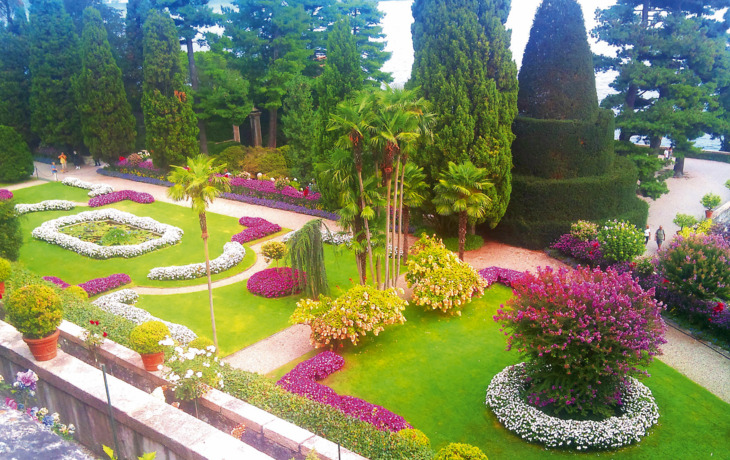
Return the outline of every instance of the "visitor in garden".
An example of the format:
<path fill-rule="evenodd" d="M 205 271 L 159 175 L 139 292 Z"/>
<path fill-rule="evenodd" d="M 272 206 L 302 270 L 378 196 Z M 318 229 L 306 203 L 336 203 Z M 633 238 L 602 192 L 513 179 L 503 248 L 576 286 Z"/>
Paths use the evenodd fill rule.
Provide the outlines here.
<path fill-rule="evenodd" d="M 63 151 L 58 157 L 60 162 L 61 168 L 61 172 L 66 172 L 67 156 L 66 156 Z"/>
<path fill-rule="evenodd" d="M 58 171 L 54 161 L 53 163 L 52 161 L 51 170 L 51 172 L 53 176 L 54 180 L 54 181 L 58 181 L 57 175 Z"/>
<path fill-rule="evenodd" d="M 80 157 L 77 152 L 78 151 L 74 150 L 72 156 L 72 161 L 74 165 L 76 170 L 82 169 L 80 167 Z"/>
<path fill-rule="evenodd" d="M 658 249 L 659 250 L 661 250 L 661 246 L 663 242 L 665 239 L 665 232 L 661 224 L 655 234 L 655 239 L 657 243 Z"/>
<path fill-rule="evenodd" d="M 649 240 L 650 240 L 651 234 L 650 226 L 648 225 L 646 225 L 646 229 L 644 231 L 645 241 L 645 245 L 647 245 Z"/>

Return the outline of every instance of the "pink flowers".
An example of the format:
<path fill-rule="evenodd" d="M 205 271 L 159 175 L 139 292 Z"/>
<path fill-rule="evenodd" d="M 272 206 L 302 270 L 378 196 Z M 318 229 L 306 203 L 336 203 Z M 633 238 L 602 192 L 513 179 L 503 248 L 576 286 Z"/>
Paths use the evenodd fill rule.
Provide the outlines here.
<path fill-rule="evenodd" d="M 511 287 L 513 282 L 520 278 L 524 275 L 524 272 L 494 266 L 490 266 L 483 269 L 478 272 L 487 282 L 489 286 L 496 282 L 503 284 L 506 286 Z"/>
<path fill-rule="evenodd" d="M 275 298 L 282 297 L 301 292 L 304 286 L 304 281 L 305 274 L 287 267 L 281 268 L 271 268 L 260 271 L 251 276 L 247 282 L 247 288 L 252 294 L 268 298 Z"/>
<path fill-rule="evenodd" d="M 245 217 L 239 218 L 239 224 L 248 228 L 239 233 L 232 236 L 231 241 L 243 244 L 269 235 L 281 231 L 281 227 L 279 225 L 271 223 L 262 218 Z"/>
<path fill-rule="evenodd" d="M 93 279 L 78 285 L 80 287 L 91 297 L 107 291 L 112 290 L 123 285 L 131 283 L 131 278 L 125 274 L 114 274 L 107 277 Z M 44 276 L 43 279 L 47 281 L 51 282 L 64 289 L 70 286 L 69 284 L 57 277 L 51 276 Z"/>
<path fill-rule="evenodd" d="M 130 190 L 122 190 L 94 197 L 89 200 L 89 207 L 99 207 L 125 200 L 130 200 L 138 203 L 145 204 L 153 203 L 155 201 L 153 195 L 146 193 L 142 193 Z"/>
<path fill-rule="evenodd" d="M 7 200 L 12 199 L 14 195 L 13 194 L 12 192 L 6 189 L 0 189 L 0 200 Z"/>

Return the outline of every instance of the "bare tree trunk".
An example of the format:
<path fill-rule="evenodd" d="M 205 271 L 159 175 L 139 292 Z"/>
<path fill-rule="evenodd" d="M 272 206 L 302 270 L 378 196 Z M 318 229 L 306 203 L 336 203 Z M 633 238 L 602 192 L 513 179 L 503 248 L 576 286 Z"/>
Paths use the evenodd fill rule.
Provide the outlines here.
<path fill-rule="evenodd" d="M 459 257 L 462 262 L 464 260 L 465 244 L 466 235 L 467 227 L 467 215 L 465 211 L 464 211 L 459 214 Z"/>
<path fill-rule="evenodd" d="M 270 148 L 276 148 L 277 121 L 277 108 L 269 108 L 269 123 L 268 146 Z"/>
<path fill-rule="evenodd" d="M 376 256 L 376 275 L 375 273 L 376 280 L 376 285 L 378 289 L 382 289 L 383 287 L 381 283 L 381 260 L 380 256 Z"/>
<path fill-rule="evenodd" d="M 234 124 L 233 127 L 233 140 L 240 143 L 240 128 L 239 126 Z"/>
<path fill-rule="evenodd" d="M 209 251 L 208 246 L 208 241 L 207 220 L 205 212 L 199 214 L 199 220 L 202 232 L 201 237 L 204 243 L 204 249 L 207 279 L 209 299 L 210 314 L 211 318 L 213 340 L 216 351 L 219 351 L 217 337 L 216 325 L 215 320 L 213 303 L 212 286 Z"/>

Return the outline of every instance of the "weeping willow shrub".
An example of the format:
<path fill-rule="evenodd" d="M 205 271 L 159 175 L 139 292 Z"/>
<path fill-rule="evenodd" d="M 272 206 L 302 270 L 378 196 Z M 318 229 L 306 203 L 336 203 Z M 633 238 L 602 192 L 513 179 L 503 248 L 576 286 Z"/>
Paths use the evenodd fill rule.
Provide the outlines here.
<path fill-rule="evenodd" d="M 328 293 L 328 286 L 324 256 L 322 233 L 323 222 L 320 218 L 309 222 L 291 236 L 287 242 L 287 257 L 291 268 L 298 271 L 300 277 L 305 286 L 307 296 L 315 300 L 319 300 L 319 295 Z"/>

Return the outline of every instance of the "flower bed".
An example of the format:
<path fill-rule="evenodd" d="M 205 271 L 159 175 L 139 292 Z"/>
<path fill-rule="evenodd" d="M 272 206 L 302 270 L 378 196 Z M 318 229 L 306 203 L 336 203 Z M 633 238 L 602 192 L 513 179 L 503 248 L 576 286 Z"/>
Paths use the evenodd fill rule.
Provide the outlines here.
<path fill-rule="evenodd" d="M 168 322 L 153 316 L 145 310 L 133 306 L 139 297 L 137 293 L 130 289 L 124 289 L 105 295 L 91 303 L 107 312 L 124 318 L 136 324 L 140 324 L 150 321 L 160 321 L 167 325 L 173 338 L 181 343 L 186 344 L 198 337 L 193 331 L 186 327 L 179 324 Z"/>
<path fill-rule="evenodd" d="M 70 286 L 71 285 L 67 283 L 61 279 L 57 277 L 53 276 L 43 276 L 42 279 L 46 281 L 50 282 L 58 286 L 62 289 L 64 289 Z"/>
<path fill-rule="evenodd" d="M 158 222 L 148 217 L 139 217 L 132 214 L 114 209 L 103 209 L 105 210 L 86 211 L 70 216 L 66 216 L 45 222 L 40 226 L 34 229 L 32 233 L 34 237 L 71 250 L 85 256 L 98 259 L 106 259 L 114 257 L 132 258 L 153 251 L 162 247 L 178 243 L 182 239 L 183 231 L 179 228 Z M 83 241 L 78 238 L 59 232 L 61 227 L 82 222 L 96 221 L 98 220 L 108 220 L 131 225 L 160 234 L 160 238 L 155 239 L 135 245 L 105 246 Z"/>
<path fill-rule="evenodd" d="M 148 193 L 138 192 L 130 190 L 121 190 L 94 197 L 89 200 L 89 207 L 99 207 L 125 200 L 130 200 L 142 204 L 149 204 L 155 201 L 154 197 Z"/>
<path fill-rule="evenodd" d="M 300 271 L 286 267 L 280 268 L 271 268 L 260 271 L 252 275 L 247 282 L 247 288 L 252 294 L 268 298 L 275 298 L 287 296 L 301 292 L 304 287 L 304 283 L 299 281 Z"/>
<path fill-rule="evenodd" d="M 338 395 L 334 390 L 316 382 L 341 369 L 344 365 L 344 358 L 330 351 L 325 351 L 297 365 L 277 382 L 279 386 L 293 393 L 337 408 L 347 415 L 369 423 L 381 430 L 395 432 L 412 427 L 404 418 L 384 408 L 355 397 Z"/>
<path fill-rule="evenodd" d="M 114 170 L 105 168 L 100 168 L 95 171 L 99 174 L 107 176 L 120 178 L 128 180 L 162 186 L 170 187 L 174 184 L 164 179 L 165 175 L 157 176 L 149 176 L 126 172 L 122 169 L 118 170 Z"/>
<path fill-rule="evenodd" d="M 94 197 L 106 194 L 113 192 L 113 187 L 107 184 L 95 184 L 81 180 L 77 178 L 70 177 L 63 179 L 62 184 L 66 185 L 90 190 L 87 196 Z"/>
<path fill-rule="evenodd" d="M 274 181 L 251 179 L 235 177 L 230 180 L 231 189 L 232 193 L 260 198 L 265 198 L 272 199 L 306 207 L 310 207 L 318 202 L 321 197 L 320 193 L 313 193 L 306 195 L 289 185 L 284 186 L 281 190 L 278 190 Z"/>
<path fill-rule="evenodd" d="M 658 409 L 650 390 L 633 377 L 628 378 L 628 386 L 624 386 L 621 398 L 623 402 L 623 415 L 611 417 L 601 421 L 593 421 L 565 420 L 550 416 L 525 402 L 521 396 L 525 386 L 523 371 L 525 364 L 521 363 L 507 368 L 493 378 L 487 390 L 486 404 L 495 414 L 498 420 L 508 429 L 527 441 L 540 443 L 550 447 L 573 447 L 579 450 L 594 449 L 613 449 L 637 442 L 647 435 L 648 429 L 657 423 L 659 416 Z"/>
<path fill-rule="evenodd" d="M 232 236 L 231 241 L 243 244 L 281 231 L 281 227 L 279 225 L 271 223 L 262 218 L 244 217 L 239 218 L 239 224 L 248 228 L 241 232 Z"/>
<path fill-rule="evenodd" d="M 513 282 L 521 278 L 524 274 L 524 272 L 494 266 L 490 266 L 483 269 L 478 272 L 487 282 L 487 287 L 496 282 L 503 284 L 506 286 L 511 287 Z"/>
<path fill-rule="evenodd" d="M 147 278 L 154 280 L 184 280 L 200 278 L 206 276 L 206 270 L 205 263 L 196 263 L 182 266 L 158 267 L 154 268 L 148 273 Z M 222 255 L 210 261 L 210 268 L 211 274 L 215 274 L 223 272 L 235 266 L 241 262 L 245 255 L 245 249 L 240 243 L 234 242 L 227 242 L 224 246 Z"/>
<path fill-rule="evenodd" d="M 70 210 L 76 207 L 73 202 L 65 200 L 46 200 L 41 202 L 32 204 L 16 204 L 15 209 L 18 214 L 23 214 L 33 212 L 60 210 Z"/>
<path fill-rule="evenodd" d="M 96 278 L 80 284 L 78 286 L 82 288 L 88 295 L 90 297 L 115 289 L 123 285 L 131 283 L 131 278 L 125 274 L 114 274 L 107 277 Z M 63 289 L 65 289 L 70 286 L 69 284 L 57 277 L 53 276 L 44 276 L 43 279 L 56 285 Z"/>
<path fill-rule="evenodd" d="M 600 265 L 604 261 L 601 249 L 601 245 L 599 241 L 594 239 L 590 240 L 582 240 L 569 233 L 564 234 L 550 247 L 564 254 L 577 260 L 577 261 L 586 263 L 592 266 Z"/>
<path fill-rule="evenodd" d="M 322 230 L 322 242 L 334 245 L 339 245 L 344 244 L 348 246 L 348 248 L 351 243 L 352 239 L 352 235 L 346 232 L 331 232 L 327 230 Z M 292 231 L 282 236 L 282 241 L 285 242 L 289 240 L 297 231 Z"/>
<path fill-rule="evenodd" d="M 7 200 L 12 199 L 14 195 L 13 194 L 12 192 L 6 189 L 0 189 L 0 200 Z"/>

